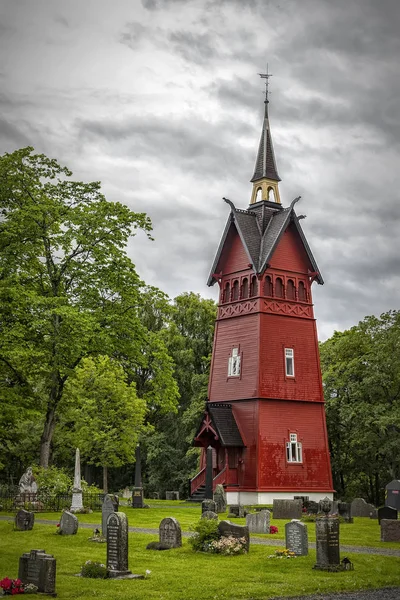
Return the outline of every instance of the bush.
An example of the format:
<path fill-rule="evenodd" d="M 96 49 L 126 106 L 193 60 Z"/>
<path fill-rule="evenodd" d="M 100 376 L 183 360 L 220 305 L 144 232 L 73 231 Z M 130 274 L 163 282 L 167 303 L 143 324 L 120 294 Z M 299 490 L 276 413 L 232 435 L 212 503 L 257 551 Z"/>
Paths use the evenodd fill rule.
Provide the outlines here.
<path fill-rule="evenodd" d="M 217 520 L 211 519 L 201 519 L 195 526 L 191 528 L 194 533 L 189 539 L 189 543 L 191 544 L 194 551 L 212 551 L 211 547 L 211 543 L 218 540 L 220 537 Z"/>
<path fill-rule="evenodd" d="M 46 468 L 35 466 L 33 468 L 33 472 L 41 499 L 49 500 L 54 498 L 59 494 L 65 494 L 69 492 L 72 487 L 72 480 L 70 476 L 66 474 L 64 470 L 53 466 Z"/>
<path fill-rule="evenodd" d="M 107 567 L 103 564 L 98 562 L 88 560 L 81 568 L 81 576 L 89 578 L 97 578 L 106 579 L 109 575 Z"/>

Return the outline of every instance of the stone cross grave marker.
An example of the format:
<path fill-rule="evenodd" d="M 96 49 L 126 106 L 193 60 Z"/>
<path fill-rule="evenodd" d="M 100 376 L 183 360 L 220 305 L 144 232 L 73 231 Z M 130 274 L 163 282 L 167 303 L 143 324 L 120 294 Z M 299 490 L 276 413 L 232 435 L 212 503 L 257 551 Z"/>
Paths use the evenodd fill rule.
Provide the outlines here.
<path fill-rule="evenodd" d="M 107 528 L 107 520 L 109 515 L 115 512 L 119 509 L 115 509 L 115 504 L 114 499 L 109 493 L 104 496 L 102 507 L 102 535 L 106 538 Z"/>
<path fill-rule="evenodd" d="M 125 513 L 116 512 L 108 515 L 106 529 L 107 533 L 107 567 L 110 571 L 110 577 L 117 577 L 132 574 L 128 569 L 128 522 Z"/>
<path fill-rule="evenodd" d="M 182 545 L 182 538 L 181 527 L 179 523 L 176 519 L 171 517 L 167 517 L 162 520 L 159 527 L 159 542 L 172 548 L 181 547 Z"/>
<path fill-rule="evenodd" d="M 17 513 L 15 519 L 15 528 L 20 531 L 32 530 L 34 524 L 35 514 L 31 512 L 24 509 L 20 509 Z"/>
<path fill-rule="evenodd" d="M 75 515 L 68 511 L 64 511 L 61 516 L 60 522 L 59 533 L 62 535 L 75 535 L 78 530 L 78 519 Z"/>
<path fill-rule="evenodd" d="M 249 552 L 250 542 L 249 528 L 246 526 L 242 526 L 234 524 L 227 520 L 219 521 L 218 528 L 219 532 L 222 537 L 244 538 L 245 540 L 246 551 Z"/>
<path fill-rule="evenodd" d="M 56 559 L 51 555 L 45 553 L 45 550 L 31 550 L 30 552 L 22 555 L 19 560 L 19 566 L 18 577 L 25 585 L 30 583 L 38 587 L 38 592 L 53 595 L 55 595 L 56 577 Z"/>
<path fill-rule="evenodd" d="M 380 523 L 381 529 L 381 542 L 400 542 L 400 521 L 391 519 L 382 519 Z"/>
<path fill-rule="evenodd" d="M 297 520 L 293 520 L 290 522 L 285 524 L 285 534 L 286 548 L 298 556 L 304 556 L 308 555 L 308 533 L 307 526 L 303 523 Z"/>
<path fill-rule="evenodd" d="M 269 533 L 270 525 L 270 517 L 271 513 L 267 510 L 262 510 L 254 514 L 246 514 L 246 524 L 249 529 L 249 533 Z"/>
<path fill-rule="evenodd" d="M 302 513 L 302 500 L 300 499 L 293 500 L 281 499 L 273 499 L 273 515 L 274 519 L 301 519 Z"/>
<path fill-rule="evenodd" d="M 378 521 L 380 525 L 382 519 L 397 520 L 398 518 L 398 513 L 397 509 L 389 506 L 383 506 L 378 509 Z"/>

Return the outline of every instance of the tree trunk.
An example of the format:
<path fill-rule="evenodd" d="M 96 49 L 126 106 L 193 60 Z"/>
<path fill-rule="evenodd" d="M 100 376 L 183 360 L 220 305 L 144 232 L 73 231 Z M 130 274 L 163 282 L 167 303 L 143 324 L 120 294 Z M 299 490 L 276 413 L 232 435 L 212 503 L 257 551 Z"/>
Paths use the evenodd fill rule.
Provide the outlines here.
<path fill-rule="evenodd" d="M 49 466 L 50 450 L 51 443 L 54 432 L 55 426 L 55 409 L 48 409 L 46 414 L 46 418 L 43 431 L 41 438 L 40 451 L 40 466 L 46 468 Z"/>
<path fill-rule="evenodd" d="M 108 468 L 107 466 L 103 466 L 103 491 L 105 494 L 108 493 Z"/>

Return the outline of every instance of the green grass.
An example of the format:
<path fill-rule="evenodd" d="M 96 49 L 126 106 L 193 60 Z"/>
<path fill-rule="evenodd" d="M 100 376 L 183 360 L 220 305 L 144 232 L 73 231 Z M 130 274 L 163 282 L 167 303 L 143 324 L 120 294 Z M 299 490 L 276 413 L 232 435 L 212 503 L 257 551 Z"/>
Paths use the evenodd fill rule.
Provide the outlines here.
<path fill-rule="evenodd" d="M 252 546 L 248 555 L 230 557 L 194 553 L 185 538 L 182 548 L 161 552 L 146 550 L 147 543 L 157 539 L 156 535 L 129 534 L 129 567 L 134 573 L 143 574 L 147 569 L 151 571 L 149 579 L 132 581 L 92 580 L 74 577 L 80 570 L 81 565 L 88 559 L 105 562 L 106 545 L 88 542 L 90 531 L 81 528 L 76 536 L 60 536 L 55 534 L 55 527 L 37 524 L 31 532 L 14 532 L 11 521 L 0 521 L 0 579 L 6 576 L 17 577 L 18 560 L 22 553 L 34 548 L 42 548 L 57 558 L 57 592 L 59 600 L 98 598 L 108 600 L 196 600 L 200 597 L 204 600 L 259 600 L 283 596 L 395 586 L 400 586 L 400 558 L 368 555 L 347 554 L 354 563 L 354 572 L 328 573 L 311 570 L 315 560 L 315 551 L 310 550 L 310 556 L 287 560 L 268 559 L 274 548 L 264 546 Z"/>

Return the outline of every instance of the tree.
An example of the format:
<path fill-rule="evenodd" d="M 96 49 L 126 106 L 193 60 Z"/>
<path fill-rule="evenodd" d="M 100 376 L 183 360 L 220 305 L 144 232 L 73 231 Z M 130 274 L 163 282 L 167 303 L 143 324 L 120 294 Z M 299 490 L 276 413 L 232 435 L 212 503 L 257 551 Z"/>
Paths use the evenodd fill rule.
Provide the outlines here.
<path fill-rule="evenodd" d="M 389 480 L 400 476 L 400 458 L 397 450 L 400 444 L 400 311 L 391 311 L 378 317 L 368 316 L 356 326 L 342 333 L 335 332 L 334 336 L 321 345 L 321 360 L 325 393 L 328 426 L 335 488 L 340 493 L 348 496 L 365 495 L 373 502 L 377 504 L 383 500 L 383 487 Z"/>
<path fill-rule="evenodd" d="M 65 412 L 64 425 L 73 424 L 72 437 L 73 443 L 80 448 L 82 457 L 89 464 L 94 464 L 103 468 L 103 491 L 108 492 L 108 468 L 134 462 L 135 458 L 135 449 L 139 434 L 143 430 L 146 410 L 146 401 L 137 397 L 135 385 L 127 383 L 123 368 L 114 360 L 106 356 L 99 356 L 95 358 L 89 357 L 83 359 L 68 382 L 65 389 L 65 401 L 70 407 Z"/>
<path fill-rule="evenodd" d="M 139 364 L 145 347 L 151 353 L 155 346 L 149 347 L 149 332 L 140 319 L 143 286 L 130 259 L 125 255 L 128 237 L 141 228 L 150 239 L 151 223 L 145 213 L 135 213 L 120 203 L 107 201 L 101 192 L 99 182 L 85 183 L 73 181 L 69 170 L 43 155 L 35 155 L 30 147 L 0 157 L 0 374 L 1 378 L 0 391 L 2 401 L 12 393 L 10 416 L 16 405 L 24 411 L 33 407 L 40 412 L 42 423 L 40 446 L 40 464 L 45 467 L 49 464 L 50 449 L 66 384 L 84 358 L 101 354 L 111 356 L 123 353 L 130 365 Z M 173 406 L 176 402 L 176 390 L 171 382 L 172 367 L 168 358 L 164 370 L 162 363 L 157 370 L 164 373 L 165 396 L 149 391 L 146 401 Z M 161 364 L 168 354 L 159 345 L 157 359 Z"/>

